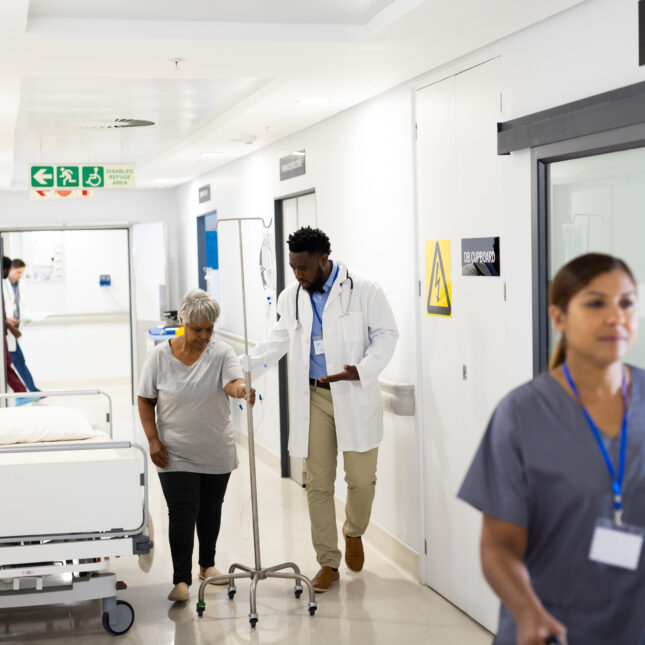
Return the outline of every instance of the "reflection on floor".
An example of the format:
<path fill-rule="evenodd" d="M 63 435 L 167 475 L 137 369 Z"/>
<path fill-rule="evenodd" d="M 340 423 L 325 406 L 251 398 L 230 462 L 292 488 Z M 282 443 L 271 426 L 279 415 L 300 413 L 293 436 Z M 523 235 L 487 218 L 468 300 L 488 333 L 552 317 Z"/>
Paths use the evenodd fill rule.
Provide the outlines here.
<path fill-rule="evenodd" d="M 375 645 L 396 643 L 477 645 L 491 642 L 490 634 L 431 590 L 413 581 L 369 545 L 369 532 L 366 541 L 366 569 L 359 575 L 341 567 L 341 584 L 318 596 L 319 608 L 314 618 L 308 616 L 306 592 L 299 601 L 293 595 L 291 581 L 264 580 L 258 584 L 258 626 L 252 631 L 248 621 L 248 581 L 239 581 L 236 599 L 228 600 L 226 587 L 211 587 L 206 594 L 206 611 L 201 619 L 195 613 L 198 585 L 193 582 L 190 603 L 171 604 L 166 598 L 171 586 L 172 572 L 167 537 L 167 512 L 155 472 L 150 476 L 150 509 L 155 522 L 156 537 L 155 560 L 151 572 L 146 574 L 140 570 L 134 557 L 113 559 L 110 567 L 129 587 L 117 595 L 132 604 L 135 610 L 135 622 L 128 634 L 118 637 L 107 634 L 101 624 L 100 601 L 0 611 L 0 643 L 94 644 L 123 643 L 141 645 L 194 645 L 222 643 L 285 643 Z M 309 535 L 309 525 L 304 491 L 294 481 L 282 479 L 262 463 L 257 463 L 262 564 L 268 566 L 288 560 L 298 563 L 306 575 L 313 576 L 317 569 Z M 223 569 L 233 562 L 253 565 L 253 556 L 247 452 L 239 448 L 240 467 L 232 476 L 225 502 L 216 565 Z M 129 384 L 107 384 L 103 386 L 114 398 L 115 438 L 146 443 L 130 402 Z M 100 400 L 83 404 L 93 419 L 104 420 Z M 55 405 L 55 398 L 42 400 L 43 405 Z M 65 404 L 76 404 L 69 398 Z"/>

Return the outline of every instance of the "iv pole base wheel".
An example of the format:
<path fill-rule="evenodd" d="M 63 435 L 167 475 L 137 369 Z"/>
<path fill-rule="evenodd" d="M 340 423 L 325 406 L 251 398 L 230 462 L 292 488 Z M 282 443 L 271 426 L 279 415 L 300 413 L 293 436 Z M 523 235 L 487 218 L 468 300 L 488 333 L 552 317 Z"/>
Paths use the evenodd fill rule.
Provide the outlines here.
<path fill-rule="evenodd" d="M 251 626 L 251 628 L 255 629 L 257 622 L 258 624 L 259 618 L 257 614 L 252 613 L 250 614 L 249 615 L 249 622 Z"/>
<path fill-rule="evenodd" d="M 308 607 L 309 615 L 313 617 L 314 616 L 317 609 L 317 603 L 315 602 L 310 602 Z"/>

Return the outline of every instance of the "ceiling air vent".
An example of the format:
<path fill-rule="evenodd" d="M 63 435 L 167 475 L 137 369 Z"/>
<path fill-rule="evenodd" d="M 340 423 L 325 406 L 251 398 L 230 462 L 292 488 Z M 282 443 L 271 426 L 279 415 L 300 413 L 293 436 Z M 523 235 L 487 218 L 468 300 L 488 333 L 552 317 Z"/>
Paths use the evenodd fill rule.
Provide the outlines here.
<path fill-rule="evenodd" d="M 89 121 L 76 124 L 76 126 L 81 128 L 100 129 L 125 128 L 131 128 L 151 126 L 155 125 L 154 121 L 138 119 L 118 118 L 119 119 L 100 121 Z"/>

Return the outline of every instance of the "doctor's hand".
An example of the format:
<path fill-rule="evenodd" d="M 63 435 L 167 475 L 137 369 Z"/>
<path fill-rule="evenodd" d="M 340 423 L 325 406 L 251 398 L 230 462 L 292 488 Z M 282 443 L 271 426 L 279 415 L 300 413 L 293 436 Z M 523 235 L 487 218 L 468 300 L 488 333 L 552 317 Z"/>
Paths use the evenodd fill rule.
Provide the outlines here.
<path fill-rule="evenodd" d="M 6 317 L 6 321 L 11 325 L 15 327 L 16 326 L 17 326 L 19 321 L 16 319 L 12 317 Z"/>
<path fill-rule="evenodd" d="M 325 383 L 330 383 L 340 381 L 355 381 L 360 380 L 360 378 L 357 367 L 352 365 L 344 365 L 344 371 L 331 375 L 326 376 L 319 379 L 320 382 Z"/>
<path fill-rule="evenodd" d="M 168 455 L 164 445 L 159 438 L 155 438 L 149 441 L 151 459 L 155 465 L 161 468 L 167 468 L 169 461 Z"/>

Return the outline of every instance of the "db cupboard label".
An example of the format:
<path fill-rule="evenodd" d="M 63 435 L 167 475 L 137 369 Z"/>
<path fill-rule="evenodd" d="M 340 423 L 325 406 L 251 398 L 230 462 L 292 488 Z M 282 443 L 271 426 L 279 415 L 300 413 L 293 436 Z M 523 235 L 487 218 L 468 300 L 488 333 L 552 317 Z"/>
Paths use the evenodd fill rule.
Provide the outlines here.
<path fill-rule="evenodd" d="M 487 237 L 485 238 L 467 238 L 461 240 L 461 255 L 462 275 L 467 276 L 490 277 L 497 277 L 501 275 L 500 237 Z"/>

